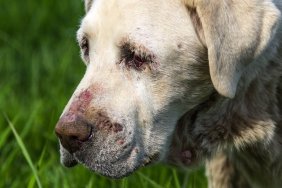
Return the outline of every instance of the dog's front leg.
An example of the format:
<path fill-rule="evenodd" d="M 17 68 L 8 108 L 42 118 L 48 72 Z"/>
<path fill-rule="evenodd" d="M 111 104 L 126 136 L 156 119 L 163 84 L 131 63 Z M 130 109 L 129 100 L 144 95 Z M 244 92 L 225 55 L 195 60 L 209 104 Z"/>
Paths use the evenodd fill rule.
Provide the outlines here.
<path fill-rule="evenodd" d="M 237 168 L 228 155 L 228 153 L 223 151 L 224 152 L 220 152 L 213 156 L 213 158 L 207 161 L 206 164 L 206 174 L 208 178 L 209 186 L 209 188 L 250 188 L 249 184 L 245 178 Z"/>

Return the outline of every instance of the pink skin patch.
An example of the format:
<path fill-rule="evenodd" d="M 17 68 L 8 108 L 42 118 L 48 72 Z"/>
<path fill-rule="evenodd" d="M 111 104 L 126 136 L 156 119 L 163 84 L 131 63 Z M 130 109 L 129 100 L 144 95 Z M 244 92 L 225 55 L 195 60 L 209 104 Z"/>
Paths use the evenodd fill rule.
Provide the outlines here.
<path fill-rule="evenodd" d="M 190 150 L 186 150 L 182 152 L 181 155 L 181 161 L 186 165 L 190 165 L 192 162 L 192 152 Z"/>
<path fill-rule="evenodd" d="M 61 123 L 66 125 L 68 124 L 72 124 L 76 127 L 79 127 L 78 126 L 77 122 L 81 122 L 82 121 L 87 124 L 92 124 L 92 126 L 94 126 L 96 131 L 103 131 L 106 133 L 117 133 L 121 132 L 125 129 L 124 128 L 121 124 L 116 122 L 112 122 L 110 118 L 108 116 L 104 111 L 100 109 L 95 109 L 92 105 L 91 107 L 91 102 L 95 96 L 100 95 L 101 95 L 102 88 L 96 85 L 94 86 L 96 87 L 93 86 L 80 92 L 79 95 L 75 96 L 69 108 L 61 118 L 60 121 Z M 122 145 L 124 141 L 120 140 L 117 144 Z"/>
<path fill-rule="evenodd" d="M 80 100 L 88 102 L 91 100 L 92 100 L 92 96 L 91 92 L 87 89 L 88 90 L 84 90 L 81 94 L 80 92 L 79 99 Z"/>
<path fill-rule="evenodd" d="M 117 142 L 118 145 L 122 145 L 126 142 L 122 139 L 119 139 Z"/>
<path fill-rule="evenodd" d="M 179 150 L 172 150 L 169 156 L 168 157 L 168 161 L 172 164 L 179 166 L 194 166 L 198 164 L 199 162 L 199 160 L 197 158 L 197 154 L 193 148 L 186 147 Z"/>
<path fill-rule="evenodd" d="M 83 91 L 77 96 L 76 96 L 71 105 L 67 113 L 62 116 L 61 120 L 67 123 L 68 122 L 74 122 L 77 116 L 77 114 L 84 114 L 90 103 L 93 98 L 93 93 L 89 90 L 91 89 L 87 89 Z"/>

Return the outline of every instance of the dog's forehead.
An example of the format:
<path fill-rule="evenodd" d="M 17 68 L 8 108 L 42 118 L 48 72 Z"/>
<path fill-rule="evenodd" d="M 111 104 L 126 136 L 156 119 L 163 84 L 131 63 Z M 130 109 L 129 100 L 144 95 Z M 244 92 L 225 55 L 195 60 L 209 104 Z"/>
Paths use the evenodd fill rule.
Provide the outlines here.
<path fill-rule="evenodd" d="M 192 23 L 188 15 L 186 7 L 180 1 L 174 0 L 153 0 L 155 1 L 147 0 L 142 1 L 138 0 L 122 0 L 118 1 L 114 0 L 95 0 L 93 4 L 82 21 L 81 28 L 82 32 L 91 38 L 94 39 L 96 48 L 102 49 L 107 47 L 113 47 L 120 43 L 124 39 L 128 37 L 134 41 L 147 47 L 150 51 L 154 51 L 154 53 L 163 55 L 176 46 L 176 43 L 185 41 L 187 44 L 193 42 L 196 37 Z"/>
<path fill-rule="evenodd" d="M 146 27 L 152 29 L 152 26 L 158 27 L 160 25 L 164 25 L 168 22 L 167 28 L 170 28 L 171 24 L 176 23 L 182 20 L 186 15 L 178 16 L 182 13 L 185 12 L 183 8 L 179 9 L 182 4 L 180 1 L 172 0 L 153 0 L 155 1 L 147 0 L 123 0 L 119 1 L 113 0 L 95 0 L 86 15 L 82 22 L 81 26 L 85 32 L 92 34 L 97 34 L 98 32 L 111 31 L 115 33 L 126 31 L 139 27 L 144 28 Z"/>

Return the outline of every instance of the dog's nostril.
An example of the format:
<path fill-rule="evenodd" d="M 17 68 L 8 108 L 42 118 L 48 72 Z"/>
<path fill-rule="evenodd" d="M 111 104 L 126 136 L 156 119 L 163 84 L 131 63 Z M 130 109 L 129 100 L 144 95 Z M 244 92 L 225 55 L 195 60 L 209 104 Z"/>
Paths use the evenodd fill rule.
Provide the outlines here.
<path fill-rule="evenodd" d="M 79 140 L 77 136 L 70 136 L 70 139 L 73 140 Z"/>

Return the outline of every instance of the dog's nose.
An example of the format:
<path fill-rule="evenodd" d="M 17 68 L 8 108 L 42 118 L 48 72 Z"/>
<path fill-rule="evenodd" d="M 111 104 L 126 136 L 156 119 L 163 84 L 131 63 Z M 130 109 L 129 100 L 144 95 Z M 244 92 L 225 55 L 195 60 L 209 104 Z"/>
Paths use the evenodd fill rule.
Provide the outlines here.
<path fill-rule="evenodd" d="M 68 117 L 62 117 L 57 124 L 55 128 L 55 131 L 61 142 L 62 146 L 66 149 L 71 153 L 73 153 L 79 150 L 81 146 L 82 143 L 86 141 L 91 137 L 92 131 L 91 125 L 90 125 L 80 117 L 74 116 L 76 115 L 71 115 L 71 117 L 67 116 Z"/>

